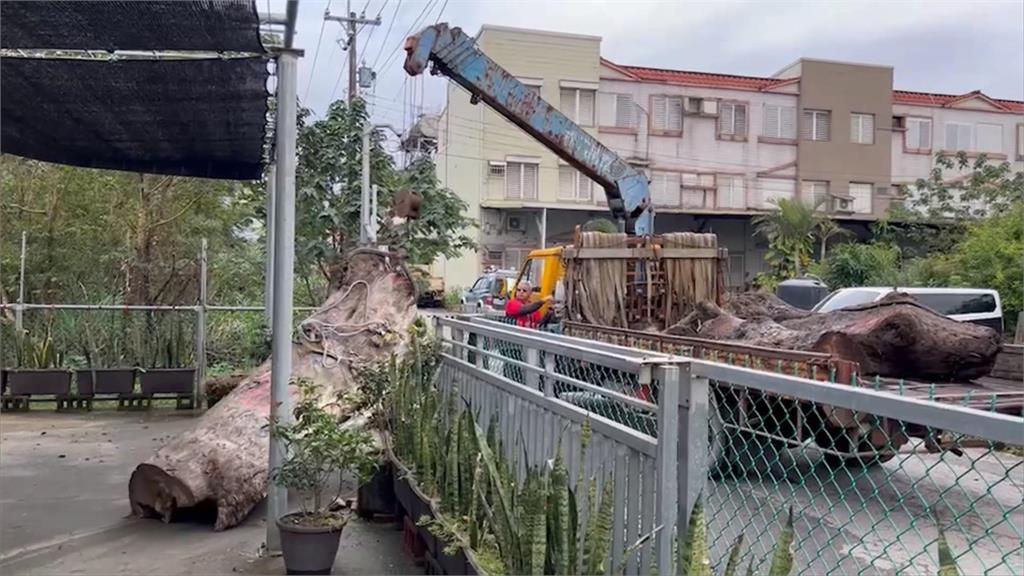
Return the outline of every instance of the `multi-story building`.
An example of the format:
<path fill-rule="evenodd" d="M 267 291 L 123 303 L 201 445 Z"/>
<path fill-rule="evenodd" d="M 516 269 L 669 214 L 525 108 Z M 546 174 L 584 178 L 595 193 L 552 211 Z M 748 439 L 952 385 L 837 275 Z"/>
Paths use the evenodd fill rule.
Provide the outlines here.
<path fill-rule="evenodd" d="M 891 67 L 803 59 L 766 78 L 626 66 L 601 58 L 599 37 L 484 26 L 477 37 L 479 48 L 605 144 L 649 175 L 656 214 L 655 233 L 686 230 L 716 233 L 730 253 L 730 284 L 741 285 L 765 269 L 766 242 L 754 234 L 751 217 L 770 209 L 775 198 L 797 198 L 813 203 L 862 235 L 901 195 L 898 187 L 929 175 L 936 152 L 962 150 L 1016 162 L 1015 169 L 1024 169 L 1024 102 L 992 99 L 978 92 L 955 96 L 893 91 Z M 470 213 L 479 220 L 479 251 L 438 265 L 450 285 L 469 286 L 483 266 L 517 267 L 530 249 L 571 241 L 575 226 L 605 214 L 604 191 L 486 106 L 472 104 L 468 93 L 452 82 L 438 129 L 438 168 L 442 181 L 469 203 Z"/>

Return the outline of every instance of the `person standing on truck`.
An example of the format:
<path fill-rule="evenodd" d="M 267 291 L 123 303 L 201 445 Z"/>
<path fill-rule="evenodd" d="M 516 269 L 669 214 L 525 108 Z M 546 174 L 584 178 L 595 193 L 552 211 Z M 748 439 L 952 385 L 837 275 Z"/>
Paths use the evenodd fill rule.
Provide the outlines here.
<path fill-rule="evenodd" d="M 545 304 L 551 301 L 552 297 L 548 295 L 537 301 L 530 302 L 532 287 L 529 281 L 523 280 L 517 285 L 514 296 L 506 305 L 506 316 L 515 319 L 517 326 L 536 328 L 545 322 L 546 318 L 541 309 Z"/>

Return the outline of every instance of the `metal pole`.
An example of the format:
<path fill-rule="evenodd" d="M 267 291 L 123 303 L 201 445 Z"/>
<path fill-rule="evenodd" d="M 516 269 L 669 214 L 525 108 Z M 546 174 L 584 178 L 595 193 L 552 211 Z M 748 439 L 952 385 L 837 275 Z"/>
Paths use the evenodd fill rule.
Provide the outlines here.
<path fill-rule="evenodd" d="M 656 524 L 662 527 L 655 537 L 656 564 L 660 567 L 673 565 L 673 528 L 676 524 L 677 515 L 676 500 L 679 491 L 677 487 L 679 468 L 678 456 L 679 446 L 687 443 L 687 436 L 680 437 L 679 408 L 681 381 L 680 367 L 674 365 L 663 366 L 661 377 L 662 386 L 659 400 L 657 453 L 655 462 L 657 483 L 656 507 Z"/>
<path fill-rule="evenodd" d="M 361 189 L 360 230 L 360 245 L 365 246 L 369 243 L 369 228 L 368 224 L 370 217 L 369 213 L 370 209 L 370 138 L 371 126 L 368 121 L 363 128 L 362 135 L 362 185 Z"/>
<path fill-rule="evenodd" d="M 292 419 L 292 405 L 289 394 L 289 383 L 292 365 L 292 313 L 294 258 L 294 231 L 296 148 L 296 111 L 297 60 L 299 51 L 284 50 L 279 53 L 277 66 L 278 82 L 276 145 L 277 157 L 275 200 L 274 274 L 273 279 L 271 393 L 270 415 L 272 420 L 287 422 Z M 272 484 L 268 487 L 267 532 L 267 550 L 272 553 L 280 552 L 280 536 L 276 523 L 277 519 L 288 512 L 288 494 L 285 488 Z M 271 471 L 281 466 L 285 456 L 284 447 L 279 440 L 270 436 L 269 464 Z"/>
<path fill-rule="evenodd" d="M 540 230 L 540 245 L 541 249 L 546 248 L 547 222 L 548 211 L 546 207 L 542 209 L 541 223 Z"/>
<path fill-rule="evenodd" d="M 678 449 L 677 464 L 678 468 L 677 501 L 677 532 L 680 543 L 686 540 L 690 515 L 705 486 L 708 473 L 709 433 L 709 407 L 710 399 L 708 378 L 692 375 L 692 363 L 686 363 L 677 369 L 679 374 L 678 421 Z"/>
<path fill-rule="evenodd" d="M 15 311 L 15 315 L 16 331 L 20 334 L 23 330 L 23 310 L 24 302 L 25 272 L 26 256 L 27 232 L 23 231 L 21 240 L 20 263 L 19 279 L 18 298 L 18 305 Z"/>
<path fill-rule="evenodd" d="M 274 270 L 274 263 L 275 227 L 274 223 L 275 213 L 276 164 L 272 161 L 267 168 L 266 199 L 266 235 L 264 311 L 265 325 L 269 328 L 272 322 L 273 284 Z"/>
<path fill-rule="evenodd" d="M 205 381 L 206 367 L 206 335 L 207 331 L 206 318 L 207 291 L 208 275 L 207 239 L 203 238 L 201 243 L 200 260 L 199 291 L 198 304 L 196 308 L 196 357 L 195 388 L 194 393 L 197 400 L 197 407 L 201 409 L 206 398 L 206 385 Z"/>
<path fill-rule="evenodd" d="M 379 225 L 377 218 L 378 206 L 378 198 L 379 188 L 377 184 L 372 184 L 371 189 L 370 206 L 368 216 L 368 237 L 370 245 L 376 245 Z"/>
<path fill-rule="evenodd" d="M 357 52 L 356 14 L 350 10 L 351 6 L 350 0 L 347 4 L 349 32 L 348 37 L 349 65 L 348 92 L 348 101 L 350 105 L 357 95 Z"/>

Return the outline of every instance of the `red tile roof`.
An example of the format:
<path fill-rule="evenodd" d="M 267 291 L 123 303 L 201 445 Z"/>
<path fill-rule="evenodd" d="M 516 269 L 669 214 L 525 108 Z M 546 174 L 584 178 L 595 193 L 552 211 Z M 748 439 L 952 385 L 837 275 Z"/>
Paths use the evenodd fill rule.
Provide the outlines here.
<path fill-rule="evenodd" d="M 772 87 L 784 85 L 798 78 L 756 77 L 691 71 L 673 70 L 621 65 L 602 59 L 602 63 L 636 80 L 660 83 L 751 91 L 763 91 Z M 1024 113 L 1024 101 L 993 99 L 978 91 L 960 95 L 940 94 L 893 90 L 893 102 L 899 104 L 942 107 L 946 107 L 965 99 L 976 96 L 980 97 L 1009 112 Z"/>
<path fill-rule="evenodd" d="M 624 66 L 616 65 L 615 68 L 639 80 L 653 82 L 754 91 L 759 91 L 776 84 L 786 83 L 789 79 L 770 78 L 687 71 L 671 70 L 631 66 Z"/>
<path fill-rule="evenodd" d="M 1024 101 L 994 99 L 977 90 L 961 95 L 955 95 L 893 90 L 893 103 L 900 104 L 941 107 L 947 107 L 957 102 L 977 96 L 1009 112 L 1024 113 Z"/>

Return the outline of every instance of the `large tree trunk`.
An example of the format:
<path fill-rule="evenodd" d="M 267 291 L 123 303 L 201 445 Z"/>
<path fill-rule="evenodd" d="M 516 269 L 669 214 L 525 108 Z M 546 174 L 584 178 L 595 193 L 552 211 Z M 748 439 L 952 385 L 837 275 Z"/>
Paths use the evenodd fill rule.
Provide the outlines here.
<path fill-rule="evenodd" d="M 860 364 L 861 374 L 935 381 L 964 381 L 986 375 L 991 369 L 999 349 L 999 336 L 995 331 L 975 324 L 956 322 L 921 305 L 905 294 L 892 294 L 875 303 L 847 309 L 776 321 L 767 315 L 750 319 L 739 318 L 708 302 L 700 303 L 697 314 L 700 325 L 696 332 L 701 337 L 787 349 L 823 352 Z"/>
<path fill-rule="evenodd" d="M 217 507 L 216 530 L 222 530 L 238 524 L 267 493 L 269 448 L 267 428 L 270 405 L 270 361 L 253 371 L 238 387 L 200 418 L 192 430 L 161 447 L 153 456 L 136 468 L 129 482 L 129 497 L 133 514 L 140 516 L 158 516 L 169 522 L 177 509 L 212 503 Z M 343 285 L 327 299 L 323 306 L 302 324 L 292 355 L 292 378 L 309 378 L 321 385 L 325 399 L 334 399 L 337 393 L 353 389 L 356 385 L 354 370 L 404 350 L 408 342 L 408 330 L 416 316 L 414 283 L 394 255 L 370 250 L 359 250 L 350 254 L 346 278 Z"/>

